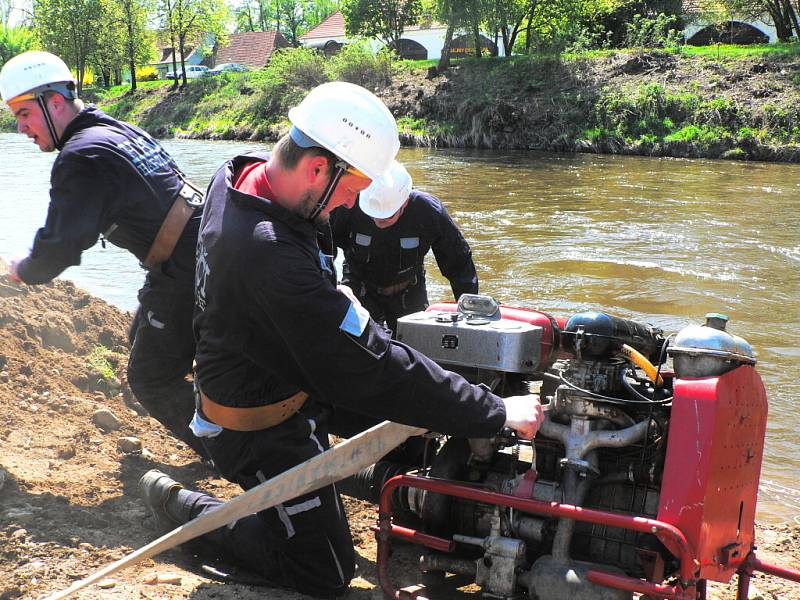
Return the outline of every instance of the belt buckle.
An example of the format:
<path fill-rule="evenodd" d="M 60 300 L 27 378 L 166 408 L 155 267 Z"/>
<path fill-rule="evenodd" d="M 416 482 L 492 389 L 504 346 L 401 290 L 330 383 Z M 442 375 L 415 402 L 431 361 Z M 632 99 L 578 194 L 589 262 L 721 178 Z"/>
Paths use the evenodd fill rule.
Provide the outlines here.
<path fill-rule="evenodd" d="M 192 208 L 203 208 L 205 201 L 205 199 L 202 193 L 187 183 L 184 183 L 179 193 L 187 205 Z"/>

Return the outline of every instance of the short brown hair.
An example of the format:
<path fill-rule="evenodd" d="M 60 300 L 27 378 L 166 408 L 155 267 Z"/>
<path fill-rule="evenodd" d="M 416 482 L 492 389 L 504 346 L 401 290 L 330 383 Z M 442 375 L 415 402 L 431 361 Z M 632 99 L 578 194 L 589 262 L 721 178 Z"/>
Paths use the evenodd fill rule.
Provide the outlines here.
<path fill-rule="evenodd" d="M 296 167 L 300 160 L 305 156 L 321 156 L 327 158 L 330 168 L 337 162 L 336 156 L 325 148 L 314 146 L 306 148 L 297 145 L 287 133 L 277 142 L 273 148 L 272 153 L 278 160 L 282 166 L 288 169 L 292 169 Z"/>

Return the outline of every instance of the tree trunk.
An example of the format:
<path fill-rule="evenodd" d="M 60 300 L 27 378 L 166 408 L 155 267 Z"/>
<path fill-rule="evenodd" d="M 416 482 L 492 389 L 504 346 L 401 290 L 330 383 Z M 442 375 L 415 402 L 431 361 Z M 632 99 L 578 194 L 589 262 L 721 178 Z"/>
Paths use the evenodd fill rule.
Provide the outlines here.
<path fill-rule="evenodd" d="M 786 7 L 787 19 L 796 36 L 800 37 L 800 24 L 798 21 L 797 11 L 796 11 L 794 6 L 790 0 L 785 0 Z M 791 37 L 791 32 L 789 33 L 790 37 Z"/>
<path fill-rule="evenodd" d="M 171 34 L 172 50 L 173 79 L 173 88 L 178 88 L 178 82 L 177 53 L 177 47 L 176 47 L 174 34 Z"/>
<path fill-rule="evenodd" d="M 185 57 L 184 53 L 185 45 L 185 35 L 179 35 L 179 44 L 181 59 L 181 72 L 182 82 L 181 87 L 184 88 L 188 85 L 185 66 Z"/>
<path fill-rule="evenodd" d="M 526 27 L 526 37 L 525 46 L 526 54 L 530 54 L 531 44 L 532 26 L 532 22 L 531 15 L 529 15 L 528 20 Z"/>
<path fill-rule="evenodd" d="M 481 58 L 481 44 L 479 23 L 476 20 L 473 24 L 473 32 L 475 43 L 475 54 L 476 58 Z"/>
<path fill-rule="evenodd" d="M 135 65 L 135 55 L 133 27 L 132 19 L 133 19 L 132 15 L 128 13 L 127 18 L 128 41 L 127 45 L 128 57 L 128 64 L 130 72 L 131 84 L 131 91 L 135 91 L 137 89 L 137 85 Z"/>
<path fill-rule="evenodd" d="M 445 38 L 437 68 L 438 72 L 441 73 L 449 69 L 450 63 L 450 48 L 452 41 L 454 31 L 454 27 L 452 23 L 452 16 L 448 21 L 448 26 L 446 31 Z"/>

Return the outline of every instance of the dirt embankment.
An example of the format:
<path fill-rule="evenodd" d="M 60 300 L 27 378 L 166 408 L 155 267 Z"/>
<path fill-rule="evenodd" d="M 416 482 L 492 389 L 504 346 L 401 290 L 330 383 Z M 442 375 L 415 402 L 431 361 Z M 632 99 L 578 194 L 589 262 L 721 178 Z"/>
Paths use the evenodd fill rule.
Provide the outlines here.
<path fill-rule="evenodd" d="M 130 396 L 123 378 L 127 356 L 126 329 L 130 316 L 63 281 L 32 288 L 11 283 L 0 260 L 0 410 L 3 415 L 0 432 L 0 600 L 39 598 L 63 587 L 156 538 L 152 523 L 138 497 L 136 485 L 141 474 L 152 468 L 160 468 L 186 484 L 227 498 L 239 490 L 219 478 L 195 461 L 194 454 L 146 415 Z M 234 598 L 248 600 L 266 597 L 289 600 L 302 598 L 297 593 L 219 582 L 200 574 L 195 559 L 175 550 L 112 577 L 101 586 L 91 586 L 77 596 L 88 599 L 124 598 L 178 599 Z M 375 569 L 375 542 L 370 527 L 375 519 L 375 507 L 348 500 L 348 511 L 358 554 L 358 576 L 347 599 L 380 598 Z M 760 530 L 762 559 L 800 567 L 800 531 L 780 528 Z M 410 549 L 399 548 L 392 558 L 393 577 L 404 585 L 417 581 Z M 758 578 L 754 581 L 764 599 L 800 599 L 800 588 Z M 734 597 L 730 588 L 715 593 L 715 598 Z"/>
<path fill-rule="evenodd" d="M 693 56 L 657 51 L 639 51 L 578 58 L 547 56 L 513 60 L 473 60 L 460 63 L 443 74 L 429 79 L 419 72 L 398 75 L 390 86 L 377 92 L 400 121 L 402 142 L 409 145 L 645 155 L 657 156 L 721 158 L 796 162 L 800 160 L 800 139 L 797 135 L 800 118 L 800 59 L 790 55 L 766 55 L 742 58 Z"/>

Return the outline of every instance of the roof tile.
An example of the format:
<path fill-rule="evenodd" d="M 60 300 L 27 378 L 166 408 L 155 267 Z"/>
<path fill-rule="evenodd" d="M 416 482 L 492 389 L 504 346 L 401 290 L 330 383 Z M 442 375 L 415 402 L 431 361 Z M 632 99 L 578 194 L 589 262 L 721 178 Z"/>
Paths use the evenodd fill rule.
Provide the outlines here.
<path fill-rule="evenodd" d="M 230 35 L 228 45 L 218 49 L 216 54 L 215 65 L 226 63 L 237 63 L 253 67 L 263 67 L 268 63 L 273 52 L 278 48 L 289 47 L 289 43 L 281 33 L 276 31 L 259 32 L 234 33 Z"/>

